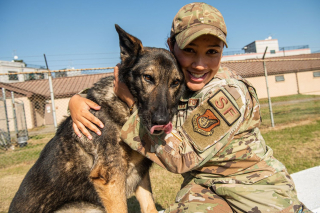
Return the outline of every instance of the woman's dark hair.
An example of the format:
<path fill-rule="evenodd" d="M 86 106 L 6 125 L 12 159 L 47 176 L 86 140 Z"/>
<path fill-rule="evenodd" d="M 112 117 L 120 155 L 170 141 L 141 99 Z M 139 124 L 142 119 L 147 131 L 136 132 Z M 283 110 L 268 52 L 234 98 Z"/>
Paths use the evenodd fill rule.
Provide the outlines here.
<path fill-rule="evenodd" d="M 175 36 L 171 36 L 173 37 L 168 37 L 167 42 L 166 44 L 168 49 L 171 50 L 172 47 L 172 51 L 176 42 Z"/>

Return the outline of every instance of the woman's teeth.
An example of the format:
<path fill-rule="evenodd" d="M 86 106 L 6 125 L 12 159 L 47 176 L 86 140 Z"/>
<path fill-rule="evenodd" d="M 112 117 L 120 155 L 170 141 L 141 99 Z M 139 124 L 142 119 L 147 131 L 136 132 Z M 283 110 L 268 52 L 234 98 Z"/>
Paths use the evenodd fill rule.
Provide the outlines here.
<path fill-rule="evenodd" d="M 200 78 L 204 76 L 205 74 L 206 73 L 202 74 L 191 73 L 192 76 L 196 78 Z"/>

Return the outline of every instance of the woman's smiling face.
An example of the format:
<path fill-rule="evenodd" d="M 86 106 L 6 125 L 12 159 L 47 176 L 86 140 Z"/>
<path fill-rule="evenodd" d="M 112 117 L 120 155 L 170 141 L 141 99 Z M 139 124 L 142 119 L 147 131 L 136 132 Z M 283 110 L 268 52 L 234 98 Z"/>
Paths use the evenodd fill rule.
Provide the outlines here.
<path fill-rule="evenodd" d="M 186 84 L 190 90 L 195 91 L 201 90 L 216 74 L 219 68 L 223 50 L 224 43 L 218 38 L 212 35 L 203 35 L 190 42 L 184 49 L 180 49 L 176 43 L 174 44 L 173 52 L 177 59 L 180 65 L 185 77 Z"/>

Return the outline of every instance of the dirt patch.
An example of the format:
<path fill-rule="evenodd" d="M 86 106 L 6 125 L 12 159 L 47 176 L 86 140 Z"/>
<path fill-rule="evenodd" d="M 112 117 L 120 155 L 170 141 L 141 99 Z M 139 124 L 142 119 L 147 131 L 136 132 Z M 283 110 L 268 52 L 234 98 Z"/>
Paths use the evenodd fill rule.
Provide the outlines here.
<path fill-rule="evenodd" d="M 28 171 L 34 163 L 34 161 L 31 163 L 24 163 L 17 165 L 11 166 L 7 168 L 3 169 L 0 170 L 0 212 L 8 212 L 9 206 L 22 181 Z"/>
<path fill-rule="evenodd" d="M 14 175 L 10 175 L 0 178 L 0 184 L 1 188 L 0 197 L 0 212 L 7 212 L 10 204 L 23 179 L 25 175 L 26 174 L 18 174 Z"/>

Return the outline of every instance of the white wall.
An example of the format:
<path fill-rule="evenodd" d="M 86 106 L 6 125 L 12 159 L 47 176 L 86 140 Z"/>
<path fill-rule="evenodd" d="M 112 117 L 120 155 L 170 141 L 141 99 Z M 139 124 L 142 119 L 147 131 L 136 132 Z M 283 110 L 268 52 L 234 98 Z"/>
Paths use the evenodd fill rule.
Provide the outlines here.
<path fill-rule="evenodd" d="M 24 72 L 30 72 L 43 71 L 47 71 L 43 69 L 38 69 L 30 67 L 25 67 L 25 64 L 21 62 L 20 62 L 0 61 L 0 73 L 3 74 L 8 74 L 10 70 L 11 71 L 19 73 Z M 0 82 L 8 83 L 12 83 L 21 82 L 25 81 L 25 77 L 24 74 L 18 74 L 18 80 L 9 80 L 9 75 L 0 75 Z M 46 73 L 44 78 L 47 78 L 47 74 Z"/>
<path fill-rule="evenodd" d="M 260 53 L 248 53 L 235 55 L 231 55 L 223 56 L 221 61 L 241 60 L 254 59 L 262 59 L 263 55 L 264 52 Z M 265 58 L 279 57 L 284 56 L 288 56 L 306 54 L 310 54 L 312 50 L 308 49 L 298 49 L 296 50 L 291 50 L 279 51 L 274 54 L 270 54 L 270 51 L 267 52 Z M 269 48 L 268 49 L 269 51 Z"/>
<path fill-rule="evenodd" d="M 268 81 L 269 91 L 270 97 L 274 97 L 291 95 L 298 94 L 298 84 L 299 86 L 299 94 L 307 94 L 312 95 L 310 94 L 320 95 L 320 77 L 313 77 L 313 72 L 317 71 L 309 71 L 307 72 L 301 72 L 296 74 L 294 73 L 283 74 L 285 80 L 280 82 L 276 82 L 275 77 L 279 75 L 272 75 L 268 76 Z M 245 78 L 252 83 L 256 90 L 259 98 L 267 98 L 266 82 L 264 76 L 259 76 L 261 77 L 257 77 Z M 298 82 L 296 81 L 298 77 Z"/>
<path fill-rule="evenodd" d="M 275 50 L 277 53 L 279 50 L 278 40 L 276 39 L 272 39 L 270 40 L 260 40 L 256 41 L 256 52 L 259 53 L 264 53 L 265 50 L 268 45 L 267 53 L 268 51 L 270 54 L 270 50 Z"/>

